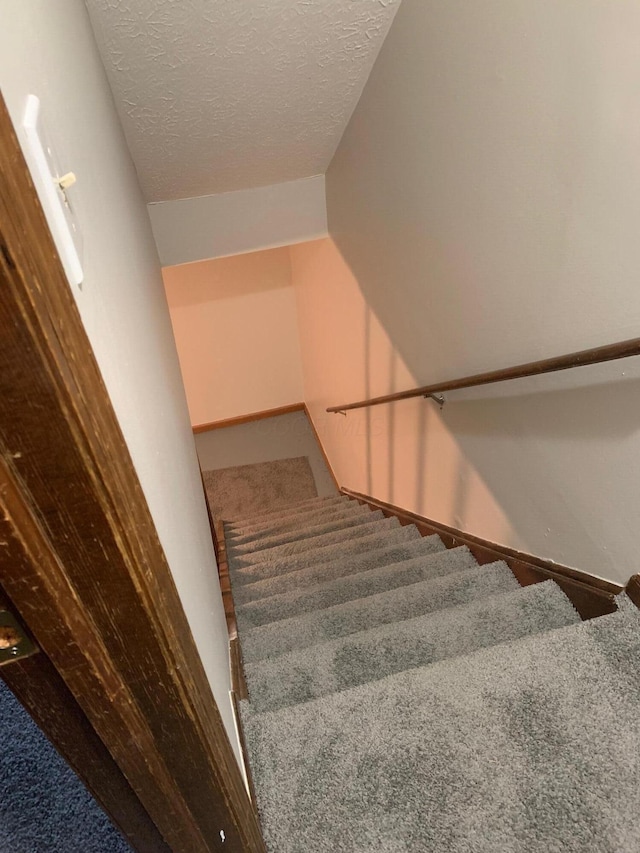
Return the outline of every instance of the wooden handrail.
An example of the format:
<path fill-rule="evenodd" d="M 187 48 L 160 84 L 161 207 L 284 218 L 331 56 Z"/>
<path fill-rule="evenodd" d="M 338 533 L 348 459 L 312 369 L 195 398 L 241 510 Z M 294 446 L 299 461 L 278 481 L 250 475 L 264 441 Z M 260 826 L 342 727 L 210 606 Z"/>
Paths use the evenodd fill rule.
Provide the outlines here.
<path fill-rule="evenodd" d="M 411 398 L 428 396 L 441 392 L 462 389 L 553 372 L 640 355 L 640 337 L 629 340 L 560 356 L 469 376 L 455 380 L 450 380 L 404 391 L 343 405 L 329 407 L 326 411 L 332 413 L 345 412 L 349 410 L 374 406 Z"/>

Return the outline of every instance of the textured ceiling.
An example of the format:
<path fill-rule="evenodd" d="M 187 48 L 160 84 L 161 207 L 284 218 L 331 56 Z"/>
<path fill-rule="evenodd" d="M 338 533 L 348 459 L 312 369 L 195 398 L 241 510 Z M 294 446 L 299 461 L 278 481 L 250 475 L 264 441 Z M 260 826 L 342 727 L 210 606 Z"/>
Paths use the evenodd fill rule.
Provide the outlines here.
<path fill-rule="evenodd" d="M 86 0 L 99 46 L 136 166 L 148 202 L 210 194 L 276 183 L 324 173 L 360 95 L 400 0 Z"/>

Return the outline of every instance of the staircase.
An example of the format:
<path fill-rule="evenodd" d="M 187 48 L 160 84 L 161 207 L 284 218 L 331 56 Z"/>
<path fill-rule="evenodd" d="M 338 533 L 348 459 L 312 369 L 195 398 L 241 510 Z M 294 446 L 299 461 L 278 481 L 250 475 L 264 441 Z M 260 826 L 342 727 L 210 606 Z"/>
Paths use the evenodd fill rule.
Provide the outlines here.
<path fill-rule="evenodd" d="M 624 595 L 616 612 L 584 623 L 554 580 L 521 587 L 505 562 L 479 566 L 466 546 L 447 550 L 438 536 L 421 537 L 419 531 L 343 496 L 306 501 L 224 526 L 229 566 L 249 698 L 240 708 L 264 836 L 270 853 L 417 851 L 492 853 L 640 851 L 640 613 Z"/>

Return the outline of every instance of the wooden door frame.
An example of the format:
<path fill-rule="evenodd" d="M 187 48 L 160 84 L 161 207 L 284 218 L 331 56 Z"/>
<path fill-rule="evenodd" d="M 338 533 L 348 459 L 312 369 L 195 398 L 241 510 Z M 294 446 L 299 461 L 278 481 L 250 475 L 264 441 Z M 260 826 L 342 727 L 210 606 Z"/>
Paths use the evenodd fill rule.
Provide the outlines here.
<path fill-rule="evenodd" d="M 265 845 L 217 706 L 199 656 L 147 503 L 54 245 L 4 102 L 0 99 L 0 508 L 4 516 L 0 556 L 0 583 L 25 624 L 174 853 L 208 853 L 215 850 L 264 853 Z M 8 558 L 11 551 L 24 554 L 21 563 Z"/>

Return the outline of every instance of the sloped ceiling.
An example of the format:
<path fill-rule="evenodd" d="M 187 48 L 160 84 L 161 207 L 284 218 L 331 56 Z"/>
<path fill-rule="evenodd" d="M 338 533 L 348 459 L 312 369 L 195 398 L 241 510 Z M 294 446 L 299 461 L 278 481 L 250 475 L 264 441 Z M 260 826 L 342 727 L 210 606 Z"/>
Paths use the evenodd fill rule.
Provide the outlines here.
<path fill-rule="evenodd" d="M 85 0 L 136 167 L 148 202 L 218 193 L 278 183 L 325 172 L 360 95 L 400 0 Z"/>

